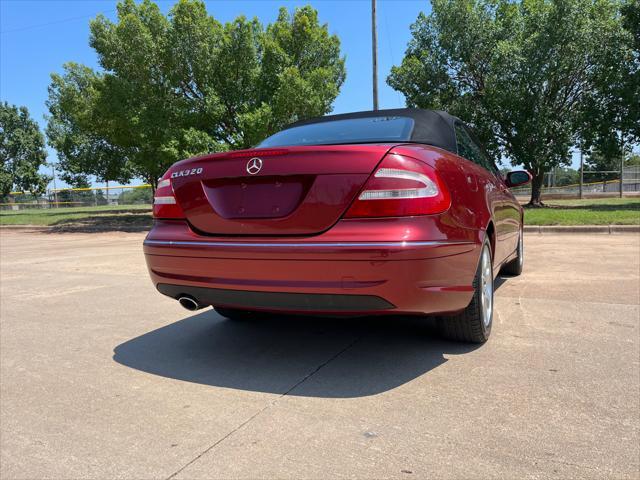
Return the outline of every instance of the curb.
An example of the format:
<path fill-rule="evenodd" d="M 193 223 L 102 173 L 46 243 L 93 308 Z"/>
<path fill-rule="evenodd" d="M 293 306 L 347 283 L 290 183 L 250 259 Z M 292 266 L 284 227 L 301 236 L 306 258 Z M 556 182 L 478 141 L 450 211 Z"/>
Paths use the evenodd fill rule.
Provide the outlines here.
<path fill-rule="evenodd" d="M 23 225 L 0 225 L 0 232 L 5 231 L 14 231 L 18 232 L 22 231 L 29 232 L 54 233 L 96 233 L 119 232 L 129 233 L 146 232 L 150 230 L 151 226 L 129 226 L 125 225 L 95 226 L 88 226 L 68 224 L 62 226 Z"/>
<path fill-rule="evenodd" d="M 32 225 L 0 225 L 0 231 L 5 230 L 23 230 L 44 231 L 48 231 L 52 229 L 50 226 Z"/>
<path fill-rule="evenodd" d="M 524 233 L 550 234 L 561 233 L 582 234 L 586 233 L 599 234 L 638 233 L 640 233 L 640 225 L 590 225 L 568 226 L 560 226 L 562 225 L 549 226 L 525 225 L 524 229 Z"/>

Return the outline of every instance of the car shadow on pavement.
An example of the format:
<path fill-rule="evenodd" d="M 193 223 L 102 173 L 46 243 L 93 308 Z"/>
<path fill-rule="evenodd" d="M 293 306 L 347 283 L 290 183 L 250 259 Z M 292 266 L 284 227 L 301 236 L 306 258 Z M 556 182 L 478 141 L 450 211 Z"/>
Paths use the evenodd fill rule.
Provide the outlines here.
<path fill-rule="evenodd" d="M 466 354 L 479 346 L 444 341 L 437 337 L 432 319 L 401 317 L 325 318 L 317 317 L 270 316 L 249 321 L 226 320 L 210 309 L 124 342 L 114 349 L 114 360 L 123 365 L 152 374 L 194 383 L 250 391 L 327 398 L 348 398 L 372 395 L 390 390 L 429 372 L 447 361 L 446 355 Z"/>

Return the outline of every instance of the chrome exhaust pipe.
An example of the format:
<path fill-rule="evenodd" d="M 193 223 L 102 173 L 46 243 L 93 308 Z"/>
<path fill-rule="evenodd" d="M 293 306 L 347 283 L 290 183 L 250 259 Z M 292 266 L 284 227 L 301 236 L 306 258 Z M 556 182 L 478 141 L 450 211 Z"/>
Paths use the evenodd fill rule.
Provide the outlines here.
<path fill-rule="evenodd" d="M 195 311 L 201 308 L 203 308 L 203 306 L 198 303 L 194 298 L 186 296 L 182 296 L 178 298 L 178 300 L 181 306 L 190 311 Z"/>

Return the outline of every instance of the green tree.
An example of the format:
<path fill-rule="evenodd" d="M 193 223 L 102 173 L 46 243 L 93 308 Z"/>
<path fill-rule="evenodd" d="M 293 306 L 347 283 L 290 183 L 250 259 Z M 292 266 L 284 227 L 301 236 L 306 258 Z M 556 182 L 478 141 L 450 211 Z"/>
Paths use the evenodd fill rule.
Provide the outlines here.
<path fill-rule="evenodd" d="M 118 203 L 122 205 L 139 204 L 151 204 L 153 201 L 153 196 L 151 190 L 148 188 L 133 188 L 135 189 L 126 190 L 121 193 L 118 198 Z"/>
<path fill-rule="evenodd" d="M 577 169 L 569 168 L 559 167 L 553 170 L 554 180 L 554 186 L 560 186 L 573 185 L 579 183 L 580 173 Z"/>
<path fill-rule="evenodd" d="M 106 205 L 108 202 L 107 198 L 104 193 L 102 189 L 98 189 L 92 194 L 94 198 L 93 198 L 96 204 L 99 205 Z"/>
<path fill-rule="evenodd" d="M 584 176 L 586 182 L 592 182 L 607 180 L 612 180 L 620 178 L 620 158 L 618 152 L 614 155 L 608 153 L 604 153 L 598 150 L 594 150 L 585 158 L 585 172 L 594 172 Z M 625 152 L 624 167 L 640 165 L 640 155 L 629 152 Z M 604 172 L 611 172 L 609 173 L 602 173 Z"/>
<path fill-rule="evenodd" d="M 614 68 L 623 56 L 617 49 L 624 49 L 628 41 L 628 33 L 623 29 L 616 0 L 525 0 L 518 2 L 503 0 L 433 0 L 431 15 L 421 14 L 411 28 L 412 37 L 401 65 L 393 67 L 387 83 L 404 94 L 409 106 L 445 109 L 471 123 L 490 152 L 509 159 L 513 165 L 521 164 L 534 175 L 530 205 L 541 205 L 541 189 L 545 173 L 557 166 L 570 163 L 570 148 L 579 142 L 587 118 L 584 114 L 587 98 L 598 98 L 598 81 L 604 78 L 593 73 L 602 71 L 605 57 L 609 68 Z"/>
<path fill-rule="evenodd" d="M 624 31 L 614 27 L 606 30 L 600 38 L 601 48 L 596 51 L 597 61 L 593 62 L 592 73 L 594 88 L 586 92 L 584 97 L 582 143 L 584 149 L 609 158 L 619 164 L 620 158 L 628 153 L 629 145 L 640 141 L 640 0 L 627 0 L 622 2 L 619 16 L 611 20 L 617 24 L 621 20 Z"/>
<path fill-rule="evenodd" d="M 640 166 L 640 154 L 631 153 L 625 161 L 625 166 Z"/>
<path fill-rule="evenodd" d="M 249 20 L 242 16 L 224 25 L 208 15 L 203 0 L 180 0 L 166 17 L 151 0 L 137 4 L 132 0 L 123 0 L 118 5 L 118 21 L 113 23 L 102 15 L 92 21 L 90 43 L 96 52 L 103 71 L 99 73 L 77 65 L 67 65 L 65 76 L 54 76 L 48 104 L 53 118 L 68 118 L 66 129 L 74 134 L 61 136 L 70 143 L 69 152 L 75 152 L 83 136 L 94 137 L 126 157 L 131 172 L 155 186 L 158 178 L 170 164 L 184 157 L 207 152 L 250 147 L 288 123 L 299 119 L 329 113 L 345 77 L 344 59 L 340 55 L 340 43 L 338 37 L 329 34 L 327 26 L 319 24 L 317 12 L 309 6 L 295 9 L 292 15 L 283 7 L 276 21 L 264 28 L 257 19 Z M 91 95 L 79 95 L 77 85 L 90 85 Z M 70 107 L 64 100 L 67 89 L 74 101 Z M 54 123 L 52 133 L 60 126 Z"/>
<path fill-rule="evenodd" d="M 102 99 L 100 90 L 102 86 L 103 76 L 93 72 L 90 68 L 73 63 L 69 63 L 64 66 L 64 75 L 52 74 L 52 82 L 48 88 L 49 96 L 47 103 L 50 114 L 46 131 L 48 142 L 58 152 L 58 165 L 61 172 L 61 178 L 70 185 L 81 187 L 87 184 L 89 175 L 94 175 L 99 182 L 115 181 L 125 183 L 131 180 L 133 173 L 128 160 L 129 151 L 112 143 L 109 138 L 112 125 L 108 118 L 102 117 L 99 103 Z"/>
<path fill-rule="evenodd" d="M 46 153 L 44 138 L 37 123 L 32 120 L 26 107 L 17 107 L 2 101 L 0 109 L 0 196 L 5 197 L 13 190 L 28 191 L 36 195 L 43 193 L 51 177 L 39 173 L 39 168 L 46 165 L 47 151 Z"/>
<path fill-rule="evenodd" d="M 55 195 L 51 195 L 50 198 L 56 199 L 64 207 L 71 207 L 84 205 L 105 204 L 106 200 L 101 190 L 94 193 L 94 191 L 90 189 L 90 184 L 88 180 L 81 176 L 75 177 L 76 183 L 75 188 L 66 188 L 58 190 Z M 104 200 L 101 204 L 98 200 L 100 197 Z"/>
<path fill-rule="evenodd" d="M 620 170 L 620 160 L 600 151 L 592 151 L 585 159 L 585 170 L 592 171 L 599 171 L 601 172 L 608 171 L 615 172 Z M 602 179 L 607 179 L 612 178 L 610 174 L 602 177 Z M 598 177 L 594 176 L 589 176 L 589 179 L 594 179 L 594 181 L 598 180 Z"/>

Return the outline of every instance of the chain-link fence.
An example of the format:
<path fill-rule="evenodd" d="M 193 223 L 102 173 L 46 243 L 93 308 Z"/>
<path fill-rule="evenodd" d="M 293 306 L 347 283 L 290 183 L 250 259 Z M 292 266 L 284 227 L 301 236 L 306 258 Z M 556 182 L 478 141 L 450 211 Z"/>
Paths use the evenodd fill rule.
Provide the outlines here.
<path fill-rule="evenodd" d="M 84 188 L 52 189 L 42 196 L 36 196 L 22 192 L 13 192 L 0 203 L 0 210 L 19 210 L 33 208 L 58 208 L 141 205 L 151 206 L 153 198 L 152 190 L 150 185 L 141 185 L 137 186 L 119 186 Z"/>
<path fill-rule="evenodd" d="M 13 192 L 0 203 L 0 210 L 18 210 L 32 208 L 58 208 L 81 207 L 152 205 L 153 195 L 150 185 L 141 185 L 137 186 L 119 186 L 84 188 L 73 188 L 49 190 L 45 195 L 37 196 L 21 192 Z M 597 172 L 585 171 L 583 177 L 585 182 L 560 185 L 556 183 L 566 183 L 567 179 L 562 176 L 562 172 L 551 172 L 545 175 L 542 193 L 543 197 L 552 197 L 579 198 L 582 191 L 582 196 L 610 196 L 620 193 L 620 181 L 618 172 Z M 640 193 L 640 166 L 624 167 L 623 176 L 623 194 Z M 514 194 L 520 197 L 528 197 L 531 193 L 531 185 L 513 189 Z M 589 177 L 598 178 L 598 181 L 591 181 Z"/>
<path fill-rule="evenodd" d="M 620 194 L 620 176 L 619 172 L 609 171 L 585 171 L 583 173 L 583 183 L 579 183 L 579 175 L 577 182 L 561 185 L 557 185 L 557 183 L 562 183 L 563 178 L 556 172 L 550 172 L 545 175 L 543 183 L 542 194 L 543 197 L 556 197 L 578 198 L 581 196 L 611 196 L 616 194 Z M 640 193 L 640 166 L 630 166 L 624 168 L 622 178 L 622 193 L 627 194 Z M 524 197 L 531 195 L 531 184 L 523 187 L 512 189 L 515 195 Z M 592 180 L 595 178 L 599 179 L 596 181 Z"/>

